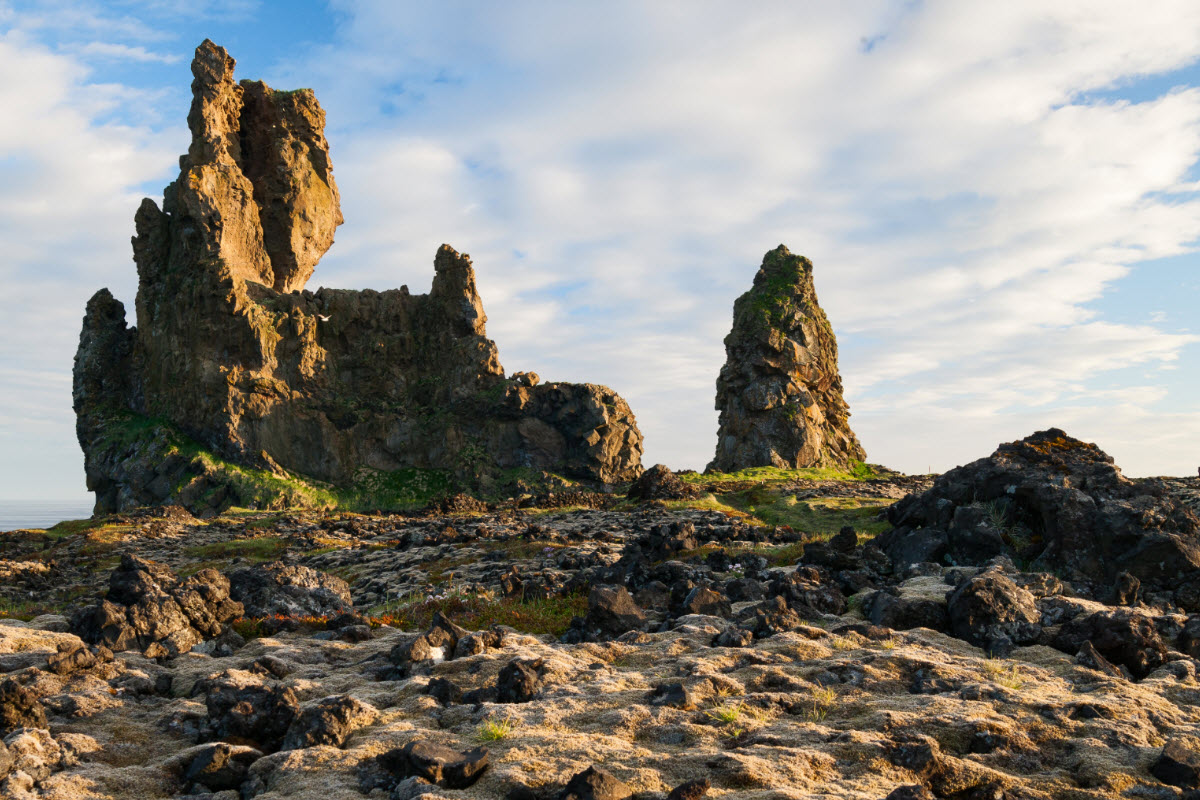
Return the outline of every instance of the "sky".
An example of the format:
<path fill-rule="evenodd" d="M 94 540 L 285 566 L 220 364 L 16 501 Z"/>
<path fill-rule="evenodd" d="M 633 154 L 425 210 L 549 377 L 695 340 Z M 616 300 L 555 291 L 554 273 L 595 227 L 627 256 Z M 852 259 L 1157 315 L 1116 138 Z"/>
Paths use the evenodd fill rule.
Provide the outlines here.
<path fill-rule="evenodd" d="M 308 287 L 429 289 L 435 250 L 444 242 L 472 255 L 492 337 L 507 371 L 610 385 L 629 401 L 645 438 L 645 463 L 703 470 L 716 445 L 715 383 L 735 297 L 749 288 L 763 254 L 781 243 L 814 261 L 817 293 L 838 337 L 851 423 L 872 461 L 908 472 L 942 471 L 989 454 L 999 444 L 1054 425 L 1103 447 L 1129 475 L 1191 475 L 1200 460 L 1200 4 L 1187 0 L 1135 4 L 1097 0 L 769 2 L 439 3 L 351 0 L 322 3 L 214 0 L 0 2 L 0 444 L 0 498 L 75 498 L 86 494 L 70 396 L 72 362 L 86 300 L 106 286 L 132 310 L 137 281 L 129 243 L 139 199 L 160 196 L 186 150 L 191 52 L 207 36 L 237 59 L 237 77 L 262 79 L 275 88 L 313 87 L 328 116 L 327 135 L 346 220 Z"/>

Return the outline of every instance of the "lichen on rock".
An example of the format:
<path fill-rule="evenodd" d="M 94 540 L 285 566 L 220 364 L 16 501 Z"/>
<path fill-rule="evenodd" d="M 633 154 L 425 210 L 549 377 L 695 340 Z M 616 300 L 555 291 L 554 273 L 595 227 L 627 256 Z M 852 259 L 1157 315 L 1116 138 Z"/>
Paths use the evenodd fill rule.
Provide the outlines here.
<path fill-rule="evenodd" d="M 747 468 L 771 466 L 787 469 L 814 467 L 846 467 L 865 460 L 865 453 L 848 423 L 849 409 L 843 397 L 834 332 L 817 301 L 810 261 L 781 245 L 765 255 L 750 290 L 735 301 L 732 331 L 725 339 L 727 358 L 717 380 L 716 408 L 720 411 L 717 449 L 709 471 L 731 472 Z"/>
<path fill-rule="evenodd" d="M 325 117 L 311 89 L 279 92 L 260 82 L 233 80 L 234 59 L 208 39 L 196 49 L 188 153 L 180 158 L 180 176 L 165 189 L 162 208 L 147 198 L 136 212 L 133 249 L 139 277 L 136 329 L 127 326 L 123 306 L 103 289 L 89 303 L 74 369 L 77 428 L 98 513 L 169 501 L 201 513 L 236 505 L 334 505 L 368 474 L 376 477 L 416 469 L 436 472 L 462 484 L 488 484 L 508 470 L 542 471 L 608 484 L 632 480 L 641 473 L 642 438 L 630 408 L 613 390 L 593 384 L 539 383 L 522 372 L 507 380 L 494 343 L 486 335 L 486 320 L 470 257 L 444 244 L 435 255 L 432 290 L 423 296 L 404 288 L 380 292 L 304 288 L 343 219 L 324 130 Z"/>

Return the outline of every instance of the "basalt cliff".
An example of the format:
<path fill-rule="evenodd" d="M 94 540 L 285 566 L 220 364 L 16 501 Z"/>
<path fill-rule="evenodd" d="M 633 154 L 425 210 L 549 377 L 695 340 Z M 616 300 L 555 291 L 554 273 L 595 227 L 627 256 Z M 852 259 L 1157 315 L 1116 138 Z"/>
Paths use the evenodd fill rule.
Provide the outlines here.
<path fill-rule="evenodd" d="M 234 59 L 207 39 L 197 48 L 192 68 L 191 144 L 160 206 L 146 198 L 136 213 L 133 249 L 139 277 L 135 327 L 127 327 L 124 306 L 103 289 L 89 301 L 74 369 L 74 403 L 88 481 L 98 513 L 171 502 L 197 512 L 240 506 L 336 505 L 350 497 L 362 507 L 385 507 L 405 498 L 418 499 L 462 482 L 478 488 L 524 475 L 547 473 L 608 484 L 635 479 L 641 472 L 642 438 L 628 404 L 611 389 L 591 384 L 541 383 L 532 372 L 506 377 L 494 343 L 485 334 L 486 319 L 470 259 L 444 244 L 434 257 L 434 279 L 429 294 L 304 288 L 342 220 L 320 105 L 311 90 L 277 91 L 258 81 L 233 81 Z"/>
<path fill-rule="evenodd" d="M 708 470 L 728 472 L 755 467 L 773 466 L 786 469 L 813 467 L 846 468 L 865 460 L 865 453 L 848 423 L 849 409 L 843 397 L 841 378 L 838 371 L 836 337 L 816 298 L 812 263 L 781 245 L 765 255 L 750 290 L 735 301 L 733 327 L 725 341 L 727 360 L 717 379 L 716 408 L 720 411 L 717 450 Z"/>

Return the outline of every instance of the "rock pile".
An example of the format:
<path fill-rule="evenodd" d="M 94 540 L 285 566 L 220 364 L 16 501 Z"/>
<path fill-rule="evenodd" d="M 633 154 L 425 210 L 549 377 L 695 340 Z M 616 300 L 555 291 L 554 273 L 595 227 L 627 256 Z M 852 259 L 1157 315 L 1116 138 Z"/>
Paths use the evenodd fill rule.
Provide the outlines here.
<path fill-rule="evenodd" d="M 1000 554 L 1026 564 L 1034 571 L 1053 571 L 1070 580 L 1077 589 L 1090 587 L 1099 600 L 1136 596 L 1138 590 L 1155 594 L 1164 593 L 1188 611 L 1200 611 L 1200 516 L 1155 481 L 1131 481 L 1123 476 L 1111 458 L 1095 445 L 1072 438 L 1059 429 L 1051 429 L 999 447 L 992 455 L 940 475 L 928 492 L 907 497 L 887 510 L 894 529 L 876 539 L 876 544 L 900 566 L 923 562 L 979 565 Z"/>
<path fill-rule="evenodd" d="M 206 569 L 180 581 L 166 566 L 126 554 L 111 575 L 107 596 L 98 603 L 81 609 L 72 617 L 71 627 L 83 640 L 116 651 L 135 649 L 157 656 L 175 655 L 189 651 L 200 642 L 221 635 L 226 623 L 243 613 L 243 604 L 230 599 L 230 580 L 215 569 Z"/>
<path fill-rule="evenodd" d="M 720 412 L 716 455 L 708 468 L 712 471 L 729 472 L 762 465 L 789 468 L 828 466 L 844 468 L 865 460 L 865 453 L 848 423 L 849 409 L 843 397 L 837 358 L 836 338 L 823 310 L 818 306 L 810 262 L 780 246 L 766 254 L 751 289 L 735 301 L 733 327 L 725 342 L 727 360 L 717 379 L 716 407 Z"/>
<path fill-rule="evenodd" d="M 127 327 L 124 307 L 103 289 L 89 301 L 75 362 L 74 401 L 89 490 L 96 492 L 98 514 L 173 501 L 199 514 L 236 506 L 327 506 L 337 501 L 311 479 L 349 490 L 370 476 L 414 468 L 439 471 L 482 486 L 515 468 L 551 472 L 612 485 L 639 476 L 642 438 L 628 404 L 610 389 L 592 384 L 540 383 L 532 372 L 506 379 L 494 343 L 486 337 L 486 319 L 470 259 L 445 245 L 437 252 L 430 294 L 304 289 L 342 218 L 324 130 L 324 113 L 310 90 L 276 91 L 259 82 L 233 80 L 234 60 L 208 40 L 195 51 L 192 107 L 188 117 L 193 139 L 177 179 L 165 189 L 162 208 L 147 198 L 137 212 L 133 249 L 139 277 L 136 328 Z"/>

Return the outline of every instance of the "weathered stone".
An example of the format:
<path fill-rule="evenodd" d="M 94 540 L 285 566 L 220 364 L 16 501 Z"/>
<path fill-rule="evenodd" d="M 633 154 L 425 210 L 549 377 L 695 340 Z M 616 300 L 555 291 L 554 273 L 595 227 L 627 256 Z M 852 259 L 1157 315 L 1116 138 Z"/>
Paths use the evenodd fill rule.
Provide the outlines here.
<path fill-rule="evenodd" d="M 1106 597 L 1123 572 L 1121 598 L 1135 601 L 1138 590 L 1180 592 L 1182 603 L 1188 581 L 1200 577 L 1200 516 L 1155 480 L 1132 481 L 1122 476 L 1112 459 L 1095 445 L 1076 440 L 1058 429 L 1049 429 L 1000 446 L 991 456 L 944 473 L 925 494 L 910 495 L 886 510 L 893 527 L 874 541 L 900 567 L 914 561 L 977 563 L 993 556 L 997 539 L 1006 553 L 1033 563 L 1035 569 L 1058 572 L 1079 585 L 1093 585 Z M 967 543 L 974 538 L 992 543 L 973 550 Z"/>
<path fill-rule="evenodd" d="M 250 747 L 218 742 L 206 746 L 192 759 L 184 775 L 184 785 L 198 784 L 214 792 L 239 788 L 246 778 L 248 768 L 255 761 L 262 757 L 262 752 Z"/>
<path fill-rule="evenodd" d="M 447 789 L 462 789 L 473 785 L 488 768 L 488 751 L 481 747 L 464 753 L 450 748 L 417 740 L 382 755 L 380 760 L 390 772 L 402 778 L 417 777 Z"/>
<path fill-rule="evenodd" d="M 727 360 L 718 377 L 716 407 L 720 411 L 717 452 L 708 470 L 728 472 L 758 466 L 793 468 L 824 466 L 846 467 L 867 457 L 848 424 L 849 409 L 843 397 L 834 332 L 816 299 L 812 263 L 780 246 L 766 254 L 751 289 L 735 301 L 733 327 L 725 341 Z"/>
<path fill-rule="evenodd" d="M 136 328 L 127 327 L 124 307 L 103 289 L 89 301 L 75 363 L 74 402 L 89 489 L 96 494 L 96 513 L 171 502 L 205 515 L 230 507 L 329 506 L 334 497 L 309 479 L 352 489 L 373 475 L 415 468 L 450 473 L 462 484 L 490 485 L 512 469 L 541 470 L 608 484 L 632 480 L 641 473 L 642 438 L 628 404 L 610 389 L 592 384 L 538 383 L 525 374 L 508 382 L 487 330 L 470 258 L 445 245 L 435 254 L 433 286 L 428 294 L 303 288 L 343 219 L 324 132 L 324 114 L 311 91 L 278 92 L 259 82 L 233 82 L 234 60 L 207 39 L 196 51 L 190 125 L 192 142 L 177 179 L 166 188 L 161 208 L 147 198 L 136 212 L 133 248 L 139 279 Z"/>
<path fill-rule="evenodd" d="M 603 635 L 618 636 L 630 630 L 640 630 L 646 623 L 645 613 L 637 606 L 629 592 L 622 586 L 594 586 L 589 593 L 586 625 Z"/>
<path fill-rule="evenodd" d="M 1151 767 L 1151 773 L 1162 782 L 1185 789 L 1200 789 L 1200 753 L 1177 740 L 1171 740 L 1163 748 L 1158 758 Z"/>
<path fill-rule="evenodd" d="M 656 500 L 675 500 L 693 498 L 701 495 L 701 490 L 680 480 L 669 468 L 662 464 L 657 464 L 643 473 L 630 487 L 626 496 L 631 500 L 649 501 Z"/>
<path fill-rule="evenodd" d="M 963 582 L 947 596 L 947 613 L 951 634 L 978 646 L 990 649 L 993 645 L 1006 639 L 1014 644 L 1029 644 L 1036 640 L 1041 630 L 1041 617 L 1032 594 L 1019 587 L 1001 573 L 990 570 Z"/>
<path fill-rule="evenodd" d="M 514 659 L 502 668 L 497 679 L 496 703 L 525 703 L 533 699 L 536 695 L 541 683 L 543 660 L 539 659 Z"/>
<path fill-rule="evenodd" d="M 258 743 L 266 750 L 273 751 L 279 747 L 299 713 L 299 703 L 294 692 L 288 687 L 268 684 L 258 675 L 237 670 L 228 670 L 218 675 L 199 682 L 197 689 L 204 692 L 208 716 L 208 726 L 211 738 L 226 739 L 233 737 Z"/>
<path fill-rule="evenodd" d="M 625 800 L 633 795 L 632 789 L 623 782 L 604 770 L 594 765 L 573 776 L 564 789 L 557 796 L 556 800 Z"/>
<path fill-rule="evenodd" d="M 711 787 L 711 782 L 707 779 L 703 778 L 689 781 L 674 788 L 667 796 L 667 800 L 699 800 L 707 796 L 708 792 Z"/>
<path fill-rule="evenodd" d="M 1151 618 L 1147 615 L 1130 609 L 1121 608 L 1077 617 L 1064 624 L 1053 639 L 1053 646 L 1070 654 L 1076 654 L 1088 640 L 1102 656 L 1113 664 L 1126 667 L 1137 678 L 1143 678 L 1166 661 L 1167 649 Z"/>
<path fill-rule="evenodd" d="M 290 725 L 280 749 L 290 750 L 323 745 L 341 747 L 352 732 L 370 724 L 378 717 L 378 712 L 374 707 L 348 695 L 339 695 L 324 698 L 302 709 Z"/>
<path fill-rule="evenodd" d="M 187 652 L 204 640 L 219 635 L 227 622 L 243 614 L 243 606 L 229 597 L 230 581 L 216 570 L 206 569 L 180 582 L 165 565 L 126 553 L 110 577 L 108 594 L 99 602 L 81 609 L 71 617 L 71 629 L 85 641 L 115 651 L 135 649 L 149 652 L 148 657 L 161 658 Z"/>
<path fill-rule="evenodd" d="M 10 677 L 0 682 L 0 738 L 16 729 L 25 727 L 34 728 L 46 728 L 46 718 L 44 709 L 36 694 L 29 688 L 23 685 L 15 678 Z"/>
<path fill-rule="evenodd" d="M 244 606 L 244 614 L 249 617 L 290 616 L 336 616 L 351 607 L 352 603 L 349 585 L 343 579 L 303 566 L 274 562 L 233 571 L 228 578 L 230 596 Z"/>

